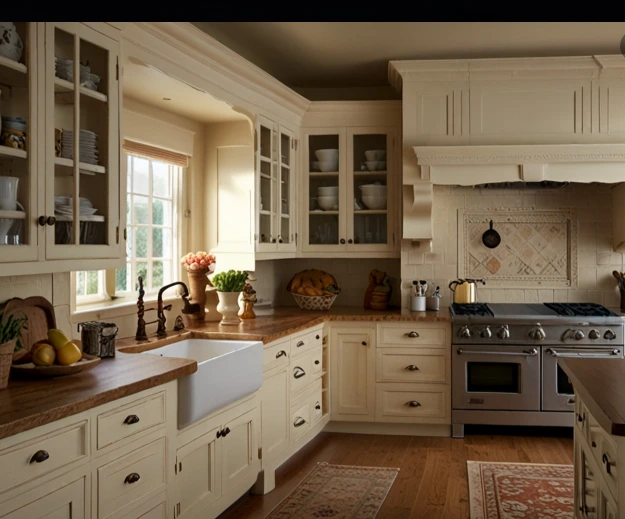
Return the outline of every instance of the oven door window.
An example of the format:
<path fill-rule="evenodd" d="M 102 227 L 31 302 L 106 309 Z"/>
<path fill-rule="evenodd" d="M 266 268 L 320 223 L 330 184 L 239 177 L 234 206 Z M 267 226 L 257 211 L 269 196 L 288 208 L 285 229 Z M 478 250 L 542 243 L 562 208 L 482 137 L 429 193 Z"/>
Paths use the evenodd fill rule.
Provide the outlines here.
<path fill-rule="evenodd" d="M 557 393 L 560 395 L 574 395 L 574 390 L 572 384 L 570 380 L 566 374 L 558 364 L 557 368 L 556 385 Z"/>
<path fill-rule="evenodd" d="M 521 394 L 521 368 L 520 364 L 507 362 L 495 363 L 497 362 L 468 362 L 466 366 L 467 372 L 467 392 L 472 393 L 504 393 Z"/>

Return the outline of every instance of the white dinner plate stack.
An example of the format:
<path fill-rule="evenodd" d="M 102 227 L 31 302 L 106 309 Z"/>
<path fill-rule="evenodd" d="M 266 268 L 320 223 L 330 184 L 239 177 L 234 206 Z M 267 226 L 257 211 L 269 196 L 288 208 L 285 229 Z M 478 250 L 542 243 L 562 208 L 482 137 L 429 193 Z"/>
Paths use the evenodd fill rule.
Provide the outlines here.
<path fill-rule="evenodd" d="M 55 216 L 64 216 L 73 217 L 73 201 L 72 197 L 58 196 L 54 196 L 55 206 Z M 80 200 L 80 216 L 91 216 L 95 214 L 97 210 L 89 199 L 81 197 Z"/>
<path fill-rule="evenodd" d="M 80 68 L 80 84 L 88 89 L 97 91 L 99 83 L 101 78 L 98 75 L 91 73 L 90 65 L 81 63 Z M 73 60 L 55 57 L 55 68 L 56 76 L 67 81 L 73 82 Z"/>
<path fill-rule="evenodd" d="M 80 162 L 96 165 L 99 164 L 99 161 L 97 145 L 97 134 L 87 130 L 80 130 Z M 61 157 L 73 160 L 74 156 L 73 149 L 74 141 L 73 130 L 63 130 L 61 142 L 62 146 L 61 151 Z"/>

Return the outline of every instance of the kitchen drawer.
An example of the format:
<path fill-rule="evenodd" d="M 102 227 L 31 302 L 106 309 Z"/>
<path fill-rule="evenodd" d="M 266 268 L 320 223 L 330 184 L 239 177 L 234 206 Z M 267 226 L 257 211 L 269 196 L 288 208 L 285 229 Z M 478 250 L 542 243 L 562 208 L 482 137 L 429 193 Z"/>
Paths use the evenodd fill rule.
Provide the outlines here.
<path fill-rule="evenodd" d="M 308 354 L 296 358 L 292 360 L 290 368 L 290 374 L 291 378 L 290 382 L 291 394 L 297 393 L 299 391 L 307 385 L 313 380 L 312 363 L 312 354 Z"/>
<path fill-rule="evenodd" d="M 295 357 L 308 352 L 317 347 L 322 347 L 322 327 L 313 330 L 309 330 L 301 334 L 292 337 L 290 342 L 291 348 L 291 355 Z"/>
<path fill-rule="evenodd" d="M 422 384 L 421 385 L 411 384 L 388 383 L 376 385 L 376 413 L 375 421 L 380 422 L 425 423 L 447 423 L 446 411 L 450 402 L 448 388 L 439 386 Z"/>
<path fill-rule="evenodd" d="M 155 498 L 150 500 L 122 517 L 121 519 L 166 519 L 167 515 L 166 511 L 167 497 L 167 493 L 163 493 Z"/>
<path fill-rule="evenodd" d="M 412 349 L 404 348 L 386 348 L 377 350 L 376 371 L 376 377 L 378 382 L 437 383 L 443 383 L 447 381 L 446 372 L 447 356 L 444 351 L 430 353 L 417 348 Z"/>
<path fill-rule="evenodd" d="M 99 415 L 97 419 L 97 450 L 102 449 L 119 441 L 160 425 L 164 424 L 166 415 L 165 410 L 165 392 L 160 392 L 149 397 L 139 399 L 128 404 Z"/>
<path fill-rule="evenodd" d="M 311 422 L 310 403 L 307 401 L 303 403 L 293 407 L 291 414 L 291 443 L 295 442 L 309 430 L 311 426 Z"/>
<path fill-rule="evenodd" d="M 97 506 L 99 519 L 104 519 L 127 507 L 131 507 L 133 503 L 152 492 L 165 489 L 166 479 L 166 438 L 162 437 L 115 460 L 97 469 Z"/>
<path fill-rule="evenodd" d="M 416 323 L 406 324 L 386 323 L 378 325 L 378 347 L 396 347 L 400 346 L 413 347 L 429 347 L 442 348 L 447 345 L 448 337 L 450 330 L 450 324 L 440 325 L 434 325 L 431 323 Z"/>
<path fill-rule="evenodd" d="M 263 368 L 265 372 L 278 367 L 288 365 L 290 360 L 290 341 L 288 340 L 278 342 L 265 346 L 263 353 Z"/>
<path fill-rule="evenodd" d="M 87 458 L 89 454 L 88 427 L 89 423 L 86 419 L 73 424 L 56 430 L 0 451 L 0 467 L 4 467 L 0 472 L 0 493 L 33 479 L 61 468 L 79 460 Z"/>

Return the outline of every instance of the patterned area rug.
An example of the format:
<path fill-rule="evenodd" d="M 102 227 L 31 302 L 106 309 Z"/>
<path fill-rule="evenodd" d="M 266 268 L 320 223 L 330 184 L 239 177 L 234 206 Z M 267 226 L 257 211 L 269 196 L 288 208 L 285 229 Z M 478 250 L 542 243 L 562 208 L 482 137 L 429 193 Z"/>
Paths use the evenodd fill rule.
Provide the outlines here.
<path fill-rule="evenodd" d="M 502 463 L 467 461 L 471 519 L 572 519 L 574 515 L 574 468 L 569 465 L 558 465 L 511 463 Z"/>
<path fill-rule="evenodd" d="M 270 514 L 266 519 L 320 519 L 324 518 L 341 519 L 371 519 L 375 518 L 387 495 L 400 469 L 331 465 L 324 462 L 319 464 L 294 491 L 289 494 Z"/>

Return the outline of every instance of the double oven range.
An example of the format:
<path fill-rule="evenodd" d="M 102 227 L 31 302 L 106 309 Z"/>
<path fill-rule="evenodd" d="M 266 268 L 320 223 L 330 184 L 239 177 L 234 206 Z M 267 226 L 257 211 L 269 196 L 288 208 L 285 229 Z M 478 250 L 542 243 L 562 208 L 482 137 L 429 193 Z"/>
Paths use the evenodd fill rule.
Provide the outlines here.
<path fill-rule="evenodd" d="M 500 304 L 452 304 L 452 436 L 464 437 L 464 424 L 552 426 L 573 426 L 574 394 L 570 381 L 558 364 L 560 358 L 592 358 L 623 359 L 625 319 L 600 305 L 590 303 Z"/>

